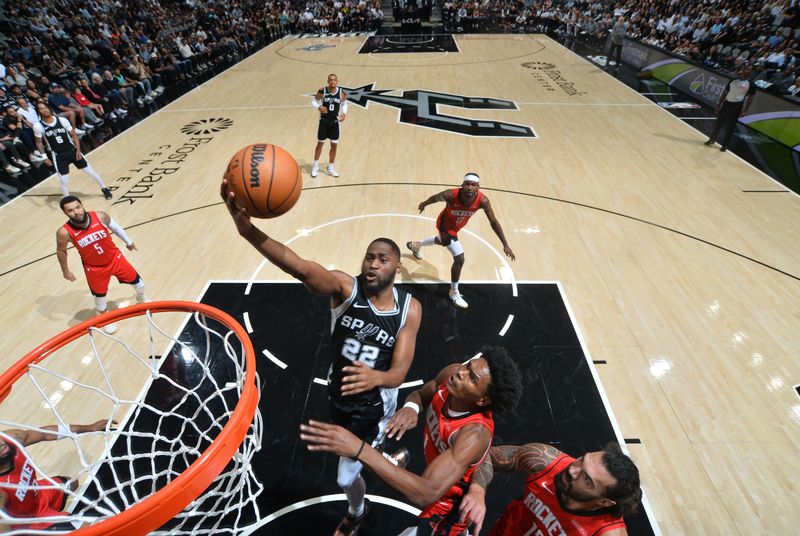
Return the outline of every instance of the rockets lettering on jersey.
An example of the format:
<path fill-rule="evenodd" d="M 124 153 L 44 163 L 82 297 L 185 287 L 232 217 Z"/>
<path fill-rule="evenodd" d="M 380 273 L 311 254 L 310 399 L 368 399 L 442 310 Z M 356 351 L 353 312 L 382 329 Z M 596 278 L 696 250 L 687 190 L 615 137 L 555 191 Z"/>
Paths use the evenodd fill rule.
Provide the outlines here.
<path fill-rule="evenodd" d="M 91 234 L 80 238 L 77 242 L 77 246 L 81 248 L 85 247 L 93 243 L 108 237 L 109 236 L 105 230 L 100 230 Z"/>
<path fill-rule="evenodd" d="M 547 505 L 543 502 L 533 493 L 528 493 L 524 500 L 524 504 L 542 524 L 546 529 L 547 532 L 542 532 L 539 528 L 534 527 L 525 534 L 532 536 L 547 536 L 566 536 L 566 533 L 555 515 Z"/>

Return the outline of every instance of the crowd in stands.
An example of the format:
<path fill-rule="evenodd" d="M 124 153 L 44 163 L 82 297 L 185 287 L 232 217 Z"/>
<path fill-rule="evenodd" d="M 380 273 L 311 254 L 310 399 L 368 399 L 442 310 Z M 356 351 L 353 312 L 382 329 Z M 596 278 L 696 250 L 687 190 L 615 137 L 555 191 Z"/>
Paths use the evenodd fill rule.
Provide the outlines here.
<path fill-rule="evenodd" d="M 132 121 L 149 114 L 166 101 L 283 35 L 306 32 L 325 33 L 376 30 L 384 20 L 379 0 L 285 0 L 279 1 L 235 0 L 42 0 L 36 3 L 25 0 L 7 0 L 0 4 L 0 142 L 0 166 L 12 179 L 45 161 L 45 155 L 37 151 L 31 126 L 40 120 L 36 110 L 39 103 L 44 103 L 58 115 L 67 118 L 79 136 L 96 135 L 101 128 L 109 137 L 127 127 Z M 17 189 L 0 182 L 0 197 Z"/>
<path fill-rule="evenodd" d="M 627 28 L 627 36 L 661 48 L 690 60 L 727 73 L 732 73 L 745 62 L 756 68 L 755 80 L 758 85 L 785 95 L 800 95 L 800 82 L 796 68 L 800 27 L 800 8 L 795 0 L 771 1 L 731 0 L 629 0 L 614 2 L 595 0 L 574 0 L 514 1 L 510 0 L 464 1 L 445 0 L 442 6 L 442 17 L 445 28 L 454 31 L 544 32 L 559 36 L 567 45 L 579 38 L 588 40 L 603 50 L 608 48 L 607 37 L 617 18 L 623 15 Z"/>

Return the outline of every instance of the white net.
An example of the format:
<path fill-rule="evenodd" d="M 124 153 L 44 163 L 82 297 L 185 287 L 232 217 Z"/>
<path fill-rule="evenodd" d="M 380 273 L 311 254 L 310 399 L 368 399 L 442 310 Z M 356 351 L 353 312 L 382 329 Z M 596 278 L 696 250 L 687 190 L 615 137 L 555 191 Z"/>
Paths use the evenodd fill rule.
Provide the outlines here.
<path fill-rule="evenodd" d="M 67 432 L 62 439 L 23 446 L 16 435 L 0 432 L 0 438 L 28 459 L 22 478 L 0 483 L 7 496 L 26 498 L 26 494 L 64 498 L 46 518 L 15 517 L 0 508 L 0 524 L 10 529 L 9 534 L 60 534 L 106 520 L 147 499 L 178 477 L 210 447 L 230 419 L 242 395 L 245 381 L 245 354 L 243 342 L 225 325 L 198 312 L 191 314 L 148 311 L 143 315 L 118 322 L 114 336 L 94 327 L 37 364 L 31 364 L 0 407 L 0 430 L 23 430 L 51 434 L 44 425 L 86 424 L 105 419 L 109 422 L 102 430 L 79 434 Z M 223 470 L 202 493 L 153 534 L 240 534 L 260 517 L 256 500 L 263 488 L 251 470 L 251 462 L 261 443 L 262 421 L 258 407 L 242 442 Z M 177 336 L 169 336 L 166 326 L 184 323 Z M 261 392 L 256 375 L 256 394 Z"/>

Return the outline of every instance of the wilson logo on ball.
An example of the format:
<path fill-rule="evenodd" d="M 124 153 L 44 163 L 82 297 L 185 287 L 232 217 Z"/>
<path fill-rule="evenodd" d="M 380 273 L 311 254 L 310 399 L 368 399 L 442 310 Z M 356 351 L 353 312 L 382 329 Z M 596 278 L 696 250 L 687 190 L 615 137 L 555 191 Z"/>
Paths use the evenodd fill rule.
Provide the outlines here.
<path fill-rule="evenodd" d="M 259 177 L 260 174 L 259 169 L 260 164 L 264 162 L 264 156 L 267 146 L 266 144 L 253 144 L 252 154 L 250 158 L 250 187 L 256 187 L 260 186 Z"/>
<path fill-rule="evenodd" d="M 246 210 L 251 216 L 261 218 L 271 218 L 281 215 L 293 207 L 299 198 L 302 188 L 302 175 L 299 167 L 293 157 L 285 150 L 272 144 L 262 142 L 249 145 L 238 151 L 229 162 L 225 175 L 229 191 L 234 193 L 235 202 Z"/>

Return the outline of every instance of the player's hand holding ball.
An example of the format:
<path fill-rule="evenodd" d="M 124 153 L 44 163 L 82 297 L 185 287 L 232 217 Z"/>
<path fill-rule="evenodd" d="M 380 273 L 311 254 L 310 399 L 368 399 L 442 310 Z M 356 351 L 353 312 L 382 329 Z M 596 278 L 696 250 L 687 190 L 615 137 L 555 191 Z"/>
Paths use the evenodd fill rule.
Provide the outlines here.
<path fill-rule="evenodd" d="M 276 145 L 265 143 L 256 143 L 245 147 L 236 153 L 230 161 L 224 175 L 221 194 L 241 233 L 248 230 L 251 225 L 249 218 L 244 218 L 241 212 L 255 218 L 272 218 L 283 214 L 292 208 L 299 198 L 302 188 L 302 178 L 301 171 L 294 158 L 286 151 Z"/>

